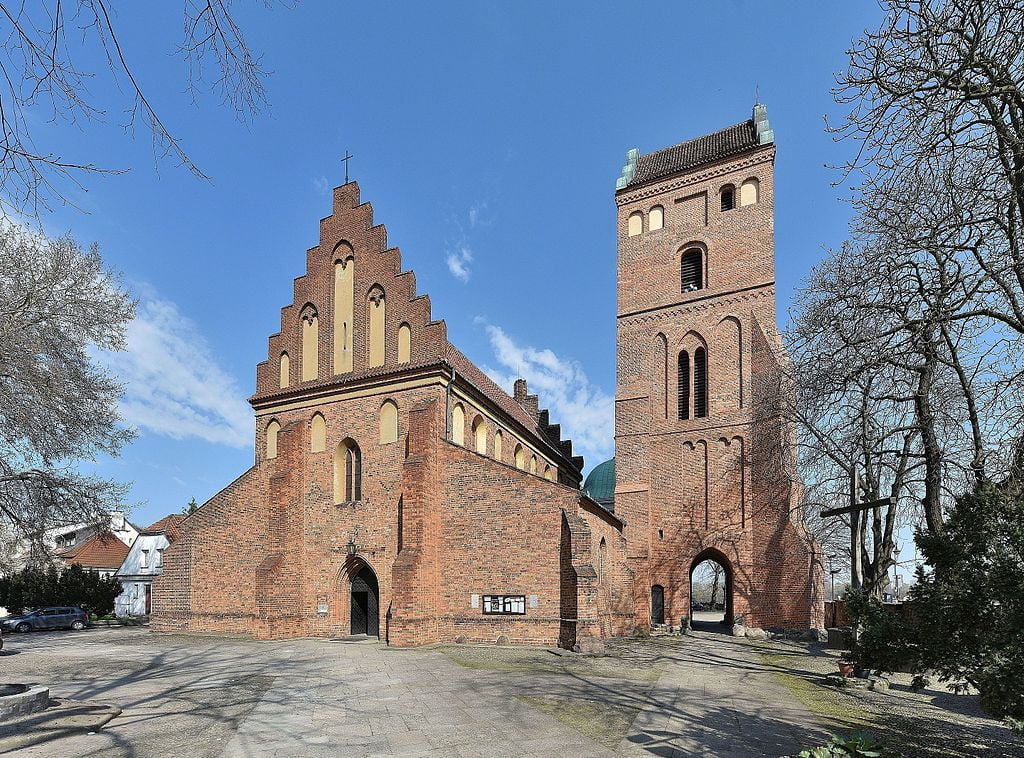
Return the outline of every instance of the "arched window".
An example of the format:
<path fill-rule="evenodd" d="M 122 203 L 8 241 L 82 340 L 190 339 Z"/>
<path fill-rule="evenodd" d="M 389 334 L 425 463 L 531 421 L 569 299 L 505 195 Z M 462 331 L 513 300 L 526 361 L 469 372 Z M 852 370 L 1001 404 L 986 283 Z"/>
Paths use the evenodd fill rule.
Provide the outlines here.
<path fill-rule="evenodd" d="M 319 375 L 319 350 L 318 317 L 316 309 L 311 305 L 307 305 L 303 309 L 300 319 L 302 331 L 302 381 L 308 381 L 317 379 Z"/>
<path fill-rule="evenodd" d="M 677 390 L 677 402 L 678 418 L 682 420 L 689 419 L 690 393 L 690 359 L 689 354 L 686 350 L 679 352 L 678 361 Z"/>
<path fill-rule="evenodd" d="M 698 347 L 694 353 L 693 382 L 694 397 L 693 404 L 695 418 L 707 417 L 708 413 L 707 360 L 706 350 L 702 347 Z"/>
<path fill-rule="evenodd" d="M 494 459 L 500 462 L 502 461 L 502 452 L 503 436 L 500 429 L 494 433 L 493 450 Z"/>
<path fill-rule="evenodd" d="M 661 230 L 664 226 L 664 208 L 659 205 L 650 209 L 648 220 L 648 227 L 649 231 Z"/>
<path fill-rule="evenodd" d="M 354 258 L 349 256 L 335 261 L 334 270 L 334 312 L 333 357 L 334 373 L 338 374 L 353 371 L 353 324 L 354 302 Z M 335 254 L 351 252 L 351 248 L 347 243 L 341 242 Z"/>
<path fill-rule="evenodd" d="M 452 418 L 451 441 L 458 445 L 464 445 L 465 417 L 465 413 L 462 404 L 456 404 L 452 411 Z"/>
<path fill-rule="evenodd" d="M 735 206 L 735 190 L 734 185 L 730 184 L 725 186 L 721 189 L 720 198 L 720 207 L 722 212 L 732 210 Z"/>
<path fill-rule="evenodd" d="M 287 352 L 282 352 L 280 357 L 279 366 L 279 387 L 284 388 L 288 387 L 290 380 L 289 371 L 290 373 L 290 366 L 289 357 Z"/>
<path fill-rule="evenodd" d="M 536 455 L 532 455 L 530 461 L 530 467 L 529 469 L 531 474 L 536 474 L 537 472 L 538 463 Z"/>
<path fill-rule="evenodd" d="M 487 449 L 487 427 L 486 423 L 482 417 L 478 415 L 473 421 L 472 428 L 476 452 L 486 455 Z"/>
<path fill-rule="evenodd" d="M 522 445 L 516 444 L 514 452 L 515 467 L 521 470 L 524 469 L 525 463 L 525 454 Z"/>
<path fill-rule="evenodd" d="M 336 503 L 357 501 L 361 500 L 361 451 L 353 439 L 349 438 L 340 442 L 335 451 L 334 460 L 334 498 Z"/>
<path fill-rule="evenodd" d="M 379 440 L 381 444 L 386 444 L 398 441 L 398 412 L 397 405 L 391 400 L 386 400 L 379 409 Z"/>
<path fill-rule="evenodd" d="M 640 235 L 643 230 L 643 213 L 638 211 L 631 214 L 628 219 L 628 236 L 632 237 Z"/>
<path fill-rule="evenodd" d="M 311 452 L 316 453 L 325 451 L 326 447 L 326 426 L 324 417 L 319 413 L 315 413 L 311 419 L 310 438 L 310 448 Z"/>
<path fill-rule="evenodd" d="M 371 367 L 382 366 L 385 362 L 385 308 L 385 295 L 383 289 L 379 286 L 374 286 L 370 291 L 368 297 L 368 320 L 369 324 L 368 341 L 368 350 L 369 360 L 367 364 Z"/>
<path fill-rule="evenodd" d="M 544 472 L 544 478 L 550 481 L 554 481 L 554 471 L 550 465 L 546 465 Z"/>
<path fill-rule="evenodd" d="M 598 555 L 598 584 L 602 586 L 605 584 L 607 567 L 606 563 L 607 549 L 605 537 L 602 537 L 599 544 Z"/>
<path fill-rule="evenodd" d="M 746 206 L 758 203 L 760 198 L 760 193 L 759 180 L 755 178 L 749 178 L 742 183 L 740 190 L 740 206 Z"/>
<path fill-rule="evenodd" d="M 406 363 L 410 361 L 411 355 L 411 327 L 406 323 L 399 325 L 398 334 L 398 355 L 397 357 L 398 363 Z"/>
<path fill-rule="evenodd" d="M 279 422 L 275 419 L 270 422 L 266 429 L 266 459 L 273 459 L 277 457 L 277 450 L 278 436 L 281 426 Z"/>
<path fill-rule="evenodd" d="M 686 250 L 681 257 L 680 273 L 681 277 L 681 291 L 685 293 L 699 290 L 703 288 L 703 251 L 699 248 L 694 247 Z"/>

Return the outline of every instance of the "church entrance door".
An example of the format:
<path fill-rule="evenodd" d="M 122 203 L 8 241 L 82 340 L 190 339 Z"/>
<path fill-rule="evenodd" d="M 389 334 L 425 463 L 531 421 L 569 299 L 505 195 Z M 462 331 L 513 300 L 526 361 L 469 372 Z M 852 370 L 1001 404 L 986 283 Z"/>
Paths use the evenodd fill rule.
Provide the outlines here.
<path fill-rule="evenodd" d="M 364 566 L 360 572 L 353 578 L 351 587 L 350 618 L 350 634 L 359 635 L 379 636 L 379 589 L 376 577 L 368 566 Z"/>

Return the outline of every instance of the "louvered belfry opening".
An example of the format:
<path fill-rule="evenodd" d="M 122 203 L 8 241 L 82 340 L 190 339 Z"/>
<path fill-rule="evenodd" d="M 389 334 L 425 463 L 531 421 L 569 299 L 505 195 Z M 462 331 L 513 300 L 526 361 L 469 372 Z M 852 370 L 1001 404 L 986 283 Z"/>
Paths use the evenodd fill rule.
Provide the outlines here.
<path fill-rule="evenodd" d="M 732 187 L 723 188 L 721 195 L 721 211 L 731 211 L 734 207 L 734 190 Z"/>
<path fill-rule="evenodd" d="M 678 362 L 678 419 L 689 419 L 690 391 L 690 359 L 687 351 L 683 351 L 679 353 Z"/>
<path fill-rule="evenodd" d="M 707 417 L 708 413 L 707 363 L 707 356 L 704 348 L 697 348 L 694 353 L 694 418 L 701 418 Z"/>
<path fill-rule="evenodd" d="M 702 268 L 702 251 L 698 248 L 693 248 L 686 251 L 683 255 L 681 261 L 681 290 L 683 293 L 690 292 L 702 289 L 703 285 Z"/>

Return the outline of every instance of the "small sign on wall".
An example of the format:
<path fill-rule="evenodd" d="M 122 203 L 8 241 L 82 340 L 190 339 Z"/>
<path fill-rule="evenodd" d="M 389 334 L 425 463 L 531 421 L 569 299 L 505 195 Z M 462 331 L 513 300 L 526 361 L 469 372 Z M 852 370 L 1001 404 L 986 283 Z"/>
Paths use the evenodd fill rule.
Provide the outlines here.
<path fill-rule="evenodd" d="M 326 615 L 329 609 L 328 602 L 326 597 L 319 597 L 317 603 L 317 613 L 320 615 Z"/>
<path fill-rule="evenodd" d="M 475 609 L 479 607 L 480 596 L 477 594 L 471 594 L 471 608 Z"/>
<path fill-rule="evenodd" d="M 529 607 L 532 609 L 536 609 L 538 606 L 538 595 L 529 595 Z"/>

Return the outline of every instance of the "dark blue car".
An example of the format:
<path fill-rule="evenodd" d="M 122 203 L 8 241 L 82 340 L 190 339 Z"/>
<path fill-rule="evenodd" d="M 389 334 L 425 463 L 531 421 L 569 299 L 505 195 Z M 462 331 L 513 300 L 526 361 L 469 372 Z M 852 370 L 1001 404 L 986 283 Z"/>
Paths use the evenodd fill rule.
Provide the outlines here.
<path fill-rule="evenodd" d="M 17 616 L 11 616 L 0 620 L 4 631 L 27 632 L 33 630 L 43 630 L 65 628 L 80 630 L 84 628 L 89 622 L 88 614 L 80 608 L 74 607 L 45 607 Z"/>

